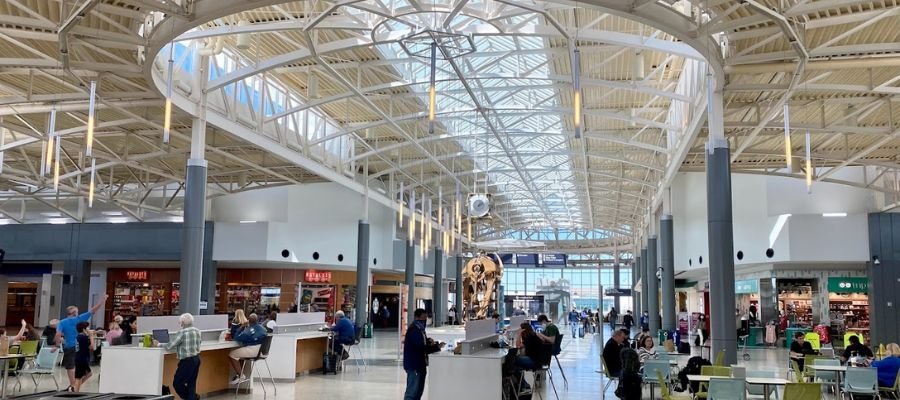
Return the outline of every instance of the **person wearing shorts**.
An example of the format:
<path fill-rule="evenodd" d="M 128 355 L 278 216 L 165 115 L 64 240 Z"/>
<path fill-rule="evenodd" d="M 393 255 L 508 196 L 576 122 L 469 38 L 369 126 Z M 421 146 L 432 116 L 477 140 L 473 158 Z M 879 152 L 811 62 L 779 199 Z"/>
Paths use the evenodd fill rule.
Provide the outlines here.
<path fill-rule="evenodd" d="M 77 343 L 77 335 L 78 337 L 77 325 L 82 322 L 88 322 L 91 318 L 105 303 L 109 296 L 105 295 L 102 300 L 98 302 L 87 312 L 79 315 L 79 309 L 73 305 L 66 308 L 67 318 L 59 321 L 53 343 L 61 345 L 63 352 L 63 360 L 62 364 L 66 371 L 69 384 L 67 391 L 75 391 L 77 381 L 75 371 Z"/>
<path fill-rule="evenodd" d="M 239 359 L 254 358 L 259 354 L 261 344 L 263 340 L 267 335 L 266 328 L 259 324 L 259 319 L 256 313 L 248 315 L 248 326 L 244 328 L 234 337 L 234 341 L 238 343 L 241 347 L 232 350 L 229 354 L 231 366 L 236 375 L 230 383 L 234 385 L 242 382 L 247 379 L 243 373 Z"/>
<path fill-rule="evenodd" d="M 80 322 L 76 327 L 78 333 L 77 340 L 77 349 L 74 358 L 75 380 L 74 391 L 79 392 L 81 388 L 92 376 L 90 365 L 91 355 L 95 349 L 94 340 L 94 332 L 87 329 L 89 322 Z"/>

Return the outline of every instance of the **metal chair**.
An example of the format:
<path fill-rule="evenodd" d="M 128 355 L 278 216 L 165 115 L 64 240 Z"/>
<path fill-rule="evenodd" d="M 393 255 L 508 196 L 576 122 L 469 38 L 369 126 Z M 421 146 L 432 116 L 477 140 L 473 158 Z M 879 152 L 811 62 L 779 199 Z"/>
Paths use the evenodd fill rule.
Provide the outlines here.
<path fill-rule="evenodd" d="M 656 379 L 660 373 L 663 376 L 667 386 L 671 380 L 670 368 L 668 360 L 648 360 L 644 363 L 642 377 L 643 382 L 650 385 L 650 391 L 653 392 L 654 386 L 657 382 Z"/>
<path fill-rule="evenodd" d="M 561 344 L 564 335 L 560 334 L 556 336 L 555 342 L 552 346 L 552 350 L 551 352 L 553 359 L 555 359 L 556 363 L 561 375 L 564 380 L 564 386 L 567 391 L 568 388 L 568 384 L 566 376 L 557 355 L 561 352 Z"/>
<path fill-rule="evenodd" d="M 691 396 L 676 396 L 671 394 L 667 385 L 668 381 L 661 371 L 657 370 L 656 374 L 657 378 L 657 382 L 660 386 L 662 400 L 691 400 Z"/>
<path fill-rule="evenodd" d="M 367 364 L 364 358 L 361 350 L 359 346 L 362 336 L 363 331 L 361 327 L 355 326 L 355 336 L 353 344 L 345 344 L 347 352 L 352 354 L 352 350 L 355 348 L 358 356 L 354 360 L 355 366 L 356 364 L 358 375 L 360 372 L 359 365 L 361 361 L 366 371 L 367 369 Z M 344 370 L 344 364 L 347 360 L 342 357 L 341 362 L 341 370 Z"/>
<path fill-rule="evenodd" d="M 256 362 L 262 361 L 265 366 L 272 384 L 273 386 L 273 395 L 277 395 L 277 388 L 275 384 L 274 378 L 267 362 L 267 358 L 271 347 L 273 336 L 271 335 L 267 335 L 262 342 L 257 356 L 250 358 L 243 358 L 239 359 L 241 366 L 241 371 L 245 370 L 246 363 L 250 362 L 250 373 L 248 379 L 238 382 L 235 386 L 235 397 L 236 397 L 243 382 L 248 382 L 248 390 L 252 388 L 254 369 L 255 371 Z M 260 381 L 260 383 L 264 393 L 264 398 L 267 394 L 264 382 Z"/>
<path fill-rule="evenodd" d="M 852 400 L 855 395 L 862 395 L 869 396 L 880 399 L 882 398 L 878 390 L 877 383 L 877 370 L 874 368 L 858 367 L 848 367 L 845 375 L 844 386 L 842 392 L 842 396 L 848 396 Z"/>
<path fill-rule="evenodd" d="M 895 378 L 893 386 L 885 387 L 879 386 L 879 392 L 890 394 L 892 398 L 896 399 L 900 399 L 900 370 Z"/>
<path fill-rule="evenodd" d="M 35 386 L 35 392 L 38 392 L 39 382 L 35 377 L 35 375 L 39 376 L 42 381 L 45 376 L 49 376 L 54 383 L 58 392 L 60 389 L 56 376 L 56 368 L 58 364 L 58 360 L 62 352 L 49 346 L 44 345 L 40 350 L 32 366 L 23 368 L 19 373 L 25 375 L 30 375 Z"/>
<path fill-rule="evenodd" d="M 731 377 L 731 367 L 715 366 L 707 366 L 701 366 L 701 375 L 704 375 L 720 377 Z M 700 382 L 699 388 L 697 393 L 695 393 L 695 398 L 708 398 L 709 383 L 704 382 Z"/>
<path fill-rule="evenodd" d="M 814 381 L 822 382 L 826 384 L 834 389 L 835 393 L 837 393 L 837 380 L 834 372 L 828 371 L 814 371 L 813 377 Z M 841 364 L 839 360 L 835 359 L 813 359 L 813 365 L 819 365 L 840 366 Z"/>
<path fill-rule="evenodd" d="M 707 399 L 712 400 L 746 400 L 746 391 L 745 380 L 738 378 L 715 377 L 710 379 Z"/>
<path fill-rule="evenodd" d="M 604 373 L 607 378 L 607 382 L 604 387 L 603 390 L 604 394 L 608 389 L 608 388 L 612 383 L 614 381 L 618 381 L 620 377 L 612 375 L 611 375 L 605 361 L 601 355 L 601 361 Z"/>

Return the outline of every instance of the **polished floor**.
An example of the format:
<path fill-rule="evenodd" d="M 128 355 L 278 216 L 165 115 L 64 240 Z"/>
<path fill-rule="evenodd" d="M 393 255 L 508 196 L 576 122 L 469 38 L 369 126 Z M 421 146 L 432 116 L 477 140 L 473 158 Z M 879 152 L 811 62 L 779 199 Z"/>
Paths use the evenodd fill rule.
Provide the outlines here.
<path fill-rule="evenodd" d="M 313 374 L 299 377 L 295 382 L 277 383 L 277 398 L 290 399 L 344 399 L 391 400 L 402 399 L 405 382 L 405 374 L 398 359 L 398 335 L 396 331 L 376 331 L 374 339 L 365 339 L 360 347 L 368 366 L 357 371 L 353 359 L 348 360 L 344 371 L 335 375 Z M 568 381 L 567 389 L 554 364 L 556 386 L 561 400 L 592 399 L 600 398 L 615 399 L 612 386 L 601 397 L 600 390 L 606 383 L 605 377 L 595 371 L 600 367 L 599 355 L 601 347 L 599 335 L 589 335 L 583 339 L 573 339 L 569 335 L 563 342 L 563 349 L 559 358 Z M 750 349 L 751 361 L 740 361 L 750 369 L 769 369 L 778 371 L 779 376 L 784 376 L 786 372 L 787 353 L 786 349 Z M 427 332 L 436 339 L 448 342 L 462 337 L 462 331 L 457 328 L 443 329 L 432 329 Z M 103 375 L 98 366 L 94 368 L 95 378 L 85 385 L 84 391 L 96 391 L 98 386 L 97 375 Z M 242 399 L 263 399 L 264 395 L 258 385 L 253 394 L 237 396 Z M 24 392 L 29 393 L 35 388 L 30 381 L 23 378 Z M 555 399 L 551 389 L 544 388 L 543 399 Z M 52 382 L 45 380 L 41 386 L 42 390 L 52 390 Z M 7 393 L 11 395 L 15 378 L 10 378 Z M 233 394 L 223 394 L 212 398 L 233 398 Z M 650 399 L 650 390 L 644 389 L 644 399 Z M 65 377 L 59 373 L 60 384 L 64 386 Z M 440 376 L 429 375 L 428 380 L 441 379 Z M 682 366 L 689 357 L 681 357 Z M 269 388 L 268 398 L 272 398 L 271 385 Z M 660 399 L 658 391 L 654 397 Z M 424 399 L 428 399 L 427 390 Z M 460 399 L 465 400 L 482 400 L 478 399 Z M 608 330 L 604 337 L 608 337 Z"/>

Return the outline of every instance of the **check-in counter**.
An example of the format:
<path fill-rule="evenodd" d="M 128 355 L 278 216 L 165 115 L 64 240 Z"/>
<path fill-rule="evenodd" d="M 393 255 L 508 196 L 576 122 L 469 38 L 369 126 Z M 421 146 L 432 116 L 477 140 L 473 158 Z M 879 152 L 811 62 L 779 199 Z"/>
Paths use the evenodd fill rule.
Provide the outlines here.
<path fill-rule="evenodd" d="M 268 363 L 273 375 L 276 380 L 286 380 L 293 381 L 299 375 L 321 369 L 323 365 L 323 355 L 327 349 L 329 333 L 315 330 L 301 332 L 274 334 L 272 344 L 268 359 Z M 317 329 L 322 324 L 317 324 Z"/>
<path fill-rule="evenodd" d="M 113 346 L 104 348 L 101 363 L 102 374 L 99 379 L 99 392 L 128 393 L 150 395 L 161 395 L 163 384 L 172 388 L 172 381 L 178 361 L 175 353 L 162 348 L 130 346 Z M 231 373 L 228 358 L 230 351 L 239 345 L 234 342 L 209 341 L 201 343 L 201 363 L 197 383 L 197 394 L 203 396 L 228 390 Z"/>

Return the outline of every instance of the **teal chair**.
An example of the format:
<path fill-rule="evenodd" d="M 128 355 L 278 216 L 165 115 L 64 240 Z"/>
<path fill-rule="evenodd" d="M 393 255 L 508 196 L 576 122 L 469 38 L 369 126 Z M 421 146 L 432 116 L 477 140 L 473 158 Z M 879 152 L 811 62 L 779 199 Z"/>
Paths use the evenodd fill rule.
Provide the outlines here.
<path fill-rule="evenodd" d="M 35 387 L 35 392 L 38 392 L 39 382 L 35 377 L 36 375 L 42 379 L 47 376 L 51 377 L 56 387 L 56 391 L 60 391 L 59 386 L 56 376 L 56 370 L 59 358 L 62 352 L 59 350 L 50 346 L 42 346 L 38 353 L 33 366 L 25 368 L 18 372 L 23 375 L 30 375 Z"/>
<path fill-rule="evenodd" d="M 768 393 L 765 393 L 765 389 L 763 385 L 755 385 L 747 384 L 747 391 L 749 395 L 757 396 L 761 396 L 765 399 L 778 399 L 776 387 L 773 385 L 768 388 Z M 757 370 L 747 370 L 745 375 L 749 378 L 777 378 L 777 371 L 771 370 Z"/>
<path fill-rule="evenodd" d="M 735 378 L 714 377 L 710 379 L 707 397 L 710 400 L 746 400 L 746 387 L 744 379 Z"/>
<path fill-rule="evenodd" d="M 789 383 L 785 386 L 784 393 L 784 398 L 790 400 L 819 400 L 823 399 L 822 392 L 822 386 L 818 383 Z"/>
<path fill-rule="evenodd" d="M 815 371 L 813 377 L 814 381 L 822 383 L 832 387 L 837 394 L 837 378 L 835 373 L 830 371 Z M 813 359 L 813 365 L 841 366 L 840 361 L 836 359 Z"/>
<path fill-rule="evenodd" d="M 647 360 L 643 367 L 643 382 L 650 385 L 651 393 L 654 389 L 654 385 L 658 382 L 658 376 L 662 376 L 667 385 L 671 380 L 669 361 L 651 360 Z"/>
<path fill-rule="evenodd" d="M 846 372 L 844 381 L 843 394 L 847 396 L 852 400 L 855 395 L 862 395 L 882 399 L 878 390 L 877 371 L 875 368 L 860 367 L 849 367 Z"/>

